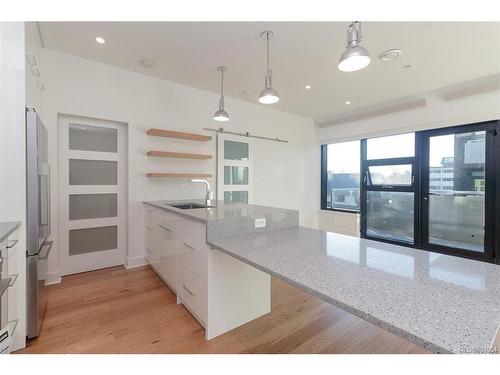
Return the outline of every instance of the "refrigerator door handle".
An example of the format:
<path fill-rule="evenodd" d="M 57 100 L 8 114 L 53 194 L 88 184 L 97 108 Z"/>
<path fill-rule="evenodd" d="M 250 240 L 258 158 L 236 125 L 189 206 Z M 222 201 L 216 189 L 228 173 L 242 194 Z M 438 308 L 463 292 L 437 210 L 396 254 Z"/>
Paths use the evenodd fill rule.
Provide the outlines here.
<path fill-rule="evenodd" d="M 41 165 L 40 182 L 41 189 L 40 196 L 40 226 L 46 226 L 47 230 L 47 237 L 50 233 L 50 168 L 49 164 L 45 163 Z"/>
<path fill-rule="evenodd" d="M 47 217 L 46 216 L 47 228 L 47 238 L 51 233 L 51 183 L 50 181 L 51 177 L 51 173 L 50 166 L 47 162 L 46 166 L 47 170 L 46 179 L 46 187 L 47 185 L 46 194 L 46 201 L 47 207 L 46 211 Z"/>

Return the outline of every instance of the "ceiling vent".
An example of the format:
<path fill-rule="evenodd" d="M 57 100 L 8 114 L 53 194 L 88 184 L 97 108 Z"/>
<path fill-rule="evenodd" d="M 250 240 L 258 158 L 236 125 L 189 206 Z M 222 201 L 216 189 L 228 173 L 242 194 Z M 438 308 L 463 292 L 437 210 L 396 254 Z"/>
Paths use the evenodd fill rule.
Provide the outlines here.
<path fill-rule="evenodd" d="M 391 61 L 397 59 L 402 54 L 402 50 L 398 49 L 390 49 L 383 52 L 379 55 L 379 59 L 380 59 L 383 61 Z"/>
<path fill-rule="evenodd" d="M 466 97 L 484 93 L 487 92 L 500 89 L 500 74 L 493 75 L 470 81 L 447 87 L 436 91 L 443 99 L 447 101 L 461 99 Z"/>
<path fill-rule="evenodd" d="M 344 113 L 339 114 L 339 115 L 323 121 L 318 122 L 318 127 L 324 128 L 345 123 L 353 122 L 402 111 L 423 107 L 426 105 L 426 98 L 421 98 L 410 97 L 394 101 L 375 105 Z"/>

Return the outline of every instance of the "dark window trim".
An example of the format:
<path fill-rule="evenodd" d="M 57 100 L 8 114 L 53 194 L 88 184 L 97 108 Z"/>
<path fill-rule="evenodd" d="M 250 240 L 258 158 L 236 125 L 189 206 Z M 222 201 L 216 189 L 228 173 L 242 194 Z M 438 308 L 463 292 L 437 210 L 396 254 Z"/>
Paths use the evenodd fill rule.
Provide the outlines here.
<path fill-rule="evenodd" d="M 321 210 L 326 211 L 334 211 L 346 213 L 358 214 L 361 212 L 358 210 L 353 210 L 337 208 L 321 208 Z"/>

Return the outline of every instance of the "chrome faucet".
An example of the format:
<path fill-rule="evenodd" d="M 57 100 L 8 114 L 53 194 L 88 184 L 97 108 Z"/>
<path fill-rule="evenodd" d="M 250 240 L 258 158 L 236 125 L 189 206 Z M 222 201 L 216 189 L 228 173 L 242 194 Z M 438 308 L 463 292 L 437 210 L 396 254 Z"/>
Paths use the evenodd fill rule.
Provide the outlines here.
<path fill-rule="evenodd" d="M 208 206 L 212 206 L 214 202 L 213 201 L 213 192 L 211 192 L 210 188 L 210 184 L 208 180 L 202 179 L 192 179 L 189 181 L 197 183 L 203 183 L 207 186 L 206 187 L 205 204 Z"/>

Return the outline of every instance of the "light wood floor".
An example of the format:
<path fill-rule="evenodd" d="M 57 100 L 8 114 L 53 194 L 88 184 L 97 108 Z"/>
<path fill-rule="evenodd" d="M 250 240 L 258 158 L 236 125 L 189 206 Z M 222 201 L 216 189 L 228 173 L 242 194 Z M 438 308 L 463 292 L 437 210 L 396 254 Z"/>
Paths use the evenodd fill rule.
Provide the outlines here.
<path fill-rule="evenodd" d="M 272 312 L 208 342 L 204 338 L 204 330 L 182 305 L 177 305 L 175 295 L 148 266 L 129 270 L 117 267 L 64 277 L 61 284 L 49 286 L 49 300 L 45 318 L 38 338 L 30 342 L 28 347 L 17 353 L 427 353 L 423 349 L 278 280 L 272 281 Z"/>

